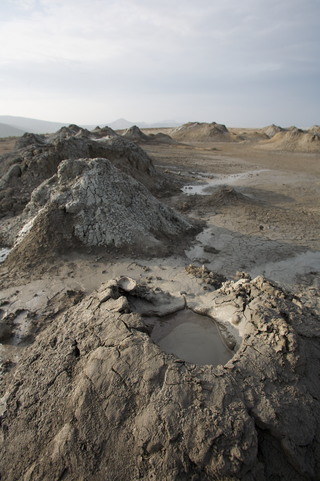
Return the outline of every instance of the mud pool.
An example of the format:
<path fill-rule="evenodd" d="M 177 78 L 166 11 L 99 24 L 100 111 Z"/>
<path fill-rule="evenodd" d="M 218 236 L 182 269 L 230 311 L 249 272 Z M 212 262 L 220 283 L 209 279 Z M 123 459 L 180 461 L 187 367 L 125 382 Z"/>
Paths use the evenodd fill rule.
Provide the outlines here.
<path fill-rule="evenodd" d="M 176 355 L 182 360 L 200 365 L 211 365 L 216 366 L 220 364 L 224 366 L 232 357 L 235 353 L 227 348 L 216 324 L 213 320 L 207 317 L 199 315 L 188 309 L 184 309 L 164 318 L 153 317 L 144 320 L 152 329 L 151 339 L 157 344 L 167 353 Z"/>

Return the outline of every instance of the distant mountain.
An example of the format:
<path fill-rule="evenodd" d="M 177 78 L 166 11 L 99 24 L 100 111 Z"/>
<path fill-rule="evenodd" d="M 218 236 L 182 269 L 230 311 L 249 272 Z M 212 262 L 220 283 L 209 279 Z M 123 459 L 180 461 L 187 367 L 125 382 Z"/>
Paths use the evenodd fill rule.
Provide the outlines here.
<path fill-rule="evenodd" d="M 0 128 L 0 137 L 3 137 L 13 135 L 19 136 L 26 132 L 39 134 L 54 133 L 62 127 L 67 126 L 71 123 L 53 122 L 16 116 L 0 115 L 0 123 L 5 124 L 8 128 L 10 127 L 18 130 L 18 132 L 14 131 L 2 135 L 2 131 Z M 111 122 L 103 124 L 99 123 L 100 127 L 108 126 L 115 130 L 127 129 L 135 125 L 141 128 L 174 127 L 178 127 L 180 124 L 173 120 L 160 121 L 155 123 L 135 122 L 128 121 L 125 119 L 121 118 Z M 82 125 L 81 123 L 80 127 L 87 128 L 88 130 L 92 130 L 98 125 Z"/>
<path fill-rule="evenodd" d="M 41 120 L 22 117 L 13 116 L 5 115 L 0 115 L 0 121 L 9 126 L 19 129 L 23 131 L 21 135 L 25 132 L 36 133 L 38 134 L 53 133 L 60 129 L 61 127 L 70 125 L 68 123 L 64 123 L 45 121 Z"/>
<path fill-rule="evenodd" d="M 22 136 L 25 132 L 25 131 L 9 125 L 8 124 L 0 123 L 0 138 L 14 136 Z"/>
<path fill-rule="evenodd" d="M 127 119 L 121 118 L 110 123 L 106 124 L 114 130 L 127 129 L 135 125 L 134 123 L 126 120 Z"/>

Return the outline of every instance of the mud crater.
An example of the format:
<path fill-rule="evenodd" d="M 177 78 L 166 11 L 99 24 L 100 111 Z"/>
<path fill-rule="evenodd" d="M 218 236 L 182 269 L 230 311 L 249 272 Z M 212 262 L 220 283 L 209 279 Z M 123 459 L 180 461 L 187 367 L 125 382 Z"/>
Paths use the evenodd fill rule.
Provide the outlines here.
<path fill-rule="evenodd" d="M 151 338 L 162 349 L 167 353 L 176 355 L 182 360 L 200 365 L 213 365 L 214 367 L 226 364 L 233 357 L 234 352 L 227 347 L 227 343 L 214 320 L 206 316 L 199 315 L 188 309 L 184 309 L 163 318 L 156 317 L 144 318 L 145 323 L 152 329 Z"/>

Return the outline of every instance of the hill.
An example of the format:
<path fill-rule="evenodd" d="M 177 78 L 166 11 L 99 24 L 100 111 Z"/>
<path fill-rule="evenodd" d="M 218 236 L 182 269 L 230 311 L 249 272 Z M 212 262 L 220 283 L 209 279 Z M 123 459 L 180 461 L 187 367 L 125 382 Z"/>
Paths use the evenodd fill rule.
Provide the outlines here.
<path fill-rule="evenodd" d="M 8 125 L 9 124 L 0 123 L 0 138 L 15 136 L 20 136 L 24 134 L 25 132 L 24 130 Z"/>
<path fill-rule="evenodd" d="M 16 116 L 4 115 L 0 116 L 0 121 L 7 125 L 18 129 L 23 131 L 21 135 L 25 132 L 31 132 L 39 134 L 51 133 L 55 132 L 62 127 L 69 125 L 69 123 L 51 122 L 42 120 Z"/>

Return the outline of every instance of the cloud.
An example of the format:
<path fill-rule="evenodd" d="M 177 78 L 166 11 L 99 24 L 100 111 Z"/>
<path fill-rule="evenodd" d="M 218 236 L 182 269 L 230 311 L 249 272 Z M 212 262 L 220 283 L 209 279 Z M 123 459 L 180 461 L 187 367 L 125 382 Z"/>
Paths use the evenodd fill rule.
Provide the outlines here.
<path fill-rule="evenodd" d="M 153 0 L 36 0 L 3 0 L 3 14 L 0 19 L 0 64 L 3 74 L 0 82 L 2 94 L 8 96 L 14 89 L 24 95 L 77 96 L 87 91 L 92 97 L 107 98 L 112 90 L 115 98 L 128 95 L 128 91 L 144 96 L 152 96 L 157 105 L 161 104 L 165 95 L 174 96 L 188 95 L 193 97 L 239 90 L 250 99 L 250 93 L 245 85 L 250 85 L 252 93 L 275 85 L 301 78 L 300 74 L 320 79 L 320 66 L 317 60 L 320 37 L 318 22 L 320 11 L 320 0 L 288 0 L 263 2 L 259 0 L 227 0 L 223 2 L 215 0 L 164 0 L 160 2 Z"/>
<path fill-rule="evenodd" d="M 17 10 L 20 10 L 24 12 L 31 9 L 35 8 L 36 4 L 36 0 L 9 0 L 9 2 L 7 3 L 11 4 L 16 7 Z"/>
<path fill-rule="evenodd" d="M 244 2 L 226 1 L 222 4 L 216 1 L 200 0 L 196 3 L 188 0 L 182 2 L 131 0 L 108 1 L 93 0 L 89 2 L 81 0 L 70 0 L 66 2 L 41 0 L 20 0 L 14 3 L 22 9 L 29 5 L 29 13 L 1 24 L 1 39 L 6 45 L 5 53 L 6 59 L 22 59 L 27 58 L 33 61 L 45 60 L 47 55 L 61 59 L 96 62 L 135 55 L 139 58 L 154 55 L 173 57 L 193 58 L 197 57 L 229 62 L 234 52 L 233 60 L 238 64 L 236 56 L 243 54 L 252 58 L 256 54 L 279 57 L 284 48 L 289 49 L 294 58 L 295 39 L 304 35 L 307 42 L 310 37 L 310 29 L 317 27 L 313 12 L 305 13 L 306 8 L 299 8 L 299 21 L 295 14 L 292 20 L 288 19 L 288 5 L 293 13 L 298 6 L 296 1 L 278 3 L 271 1 L 267 3 L 248 0 Z M 304 33 L 298 32 L 306 28 Z"/>

